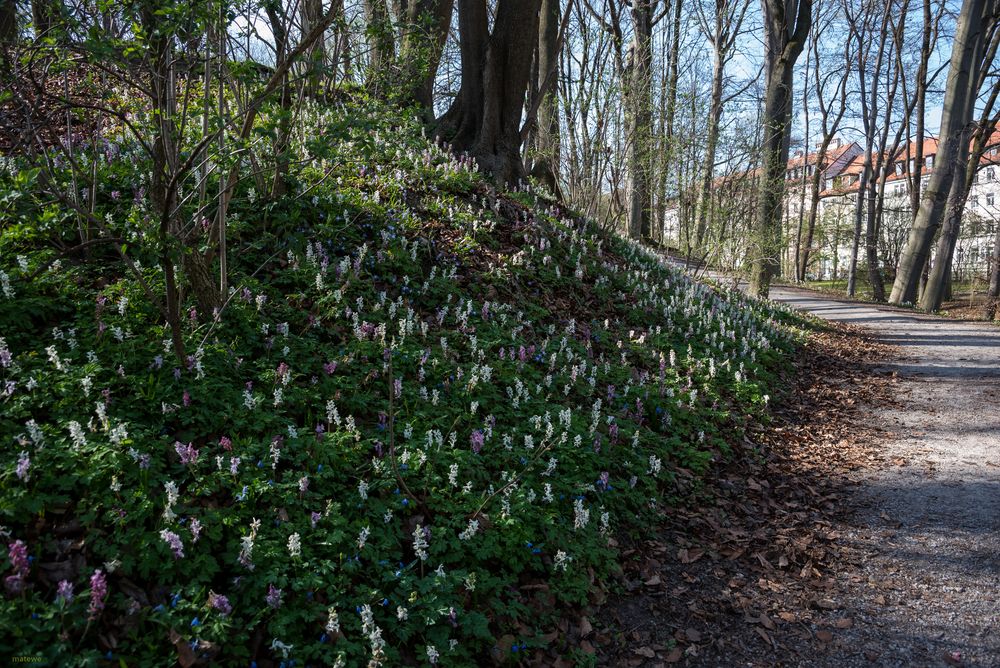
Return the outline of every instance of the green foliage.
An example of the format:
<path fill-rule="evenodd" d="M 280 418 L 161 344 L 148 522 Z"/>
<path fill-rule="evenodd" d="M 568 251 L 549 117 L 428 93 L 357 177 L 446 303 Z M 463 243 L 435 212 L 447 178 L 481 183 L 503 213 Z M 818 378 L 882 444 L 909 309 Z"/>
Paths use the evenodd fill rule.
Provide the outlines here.
<path fill-rule="evenodd" d="M 416 120 L 364 101 L 333 109 L 310 108 L 290 151 L 303 159 L 286 198 L 270 202 L 242 182 L 231 209 L 231 292 L 220 314 L 197 314 L 193 301 L 184 304 L 186 360 L 174 358 L 158 311 L 109 245 L 57 257 L 55 247 L 75 220 L 33 193 L 31 174 L 14 169 L 0 176 L 0 211 L 10 220 L 0 237 L 0 443 L 0 521 L 11 545 L 23 540 L 32 562 L 21 576 L 13 560 L 0 566 L 12 587 L 0 601 L 0 654 L 39 655 L 59 664 L 94 665 L 104 657 L 131 665 L 169 665 L 186 652 L 231 666 L 267 657 L 310 665 L 361 664 L 375 657 L 389 664 L 480 664 L 502 636 L 512 636 L 519 651 L 537 647 L 560 606 L 582 604 L 615 570 L 615 533 L 646 532 L 669 507 L 677 467 L 700 473 L 766 404 L 777 367 L 795 338 L 787 313 L 740 295 L 697 284 L 640 248 L 602 233 L 548 202 L 493 192 L 469 165 L 426 141 Z M 142 187 L 143 160 L 137 148 L 124 143 L 97 156 L 97 214 L 121 240 L 153 293 L 163 288 Z M 108 578 L 108 595 L 95 607 L 91 579 L 99 568 Z M 55 595 L 63 579 L 75 588 L 70 601 Z"/>

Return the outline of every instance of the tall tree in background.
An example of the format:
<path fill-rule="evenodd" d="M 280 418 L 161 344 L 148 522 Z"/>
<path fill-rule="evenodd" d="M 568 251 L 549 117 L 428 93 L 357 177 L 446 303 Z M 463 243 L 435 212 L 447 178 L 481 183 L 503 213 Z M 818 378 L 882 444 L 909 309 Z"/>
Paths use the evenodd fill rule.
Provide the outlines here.
<path fill-rule="evenodd" d="M 805 227 L 805 240 L 800 249 L 797 264 L 799 281 L 805 280 L 816 229 L 821 190 L 829 149 L 847 110 L 848 93 L 847 89 L 850 71 L 848 67 L 839 68 L 822 56 L 820 38 L 832 22 L 832 11 L 825 22 L 817 27 L 810 41 L 814 62 L 814 93 L 819 115 L 821 139 L 815 158 L 815 168 L 810 177 L 809 209 Z M 851 58 L 851 40 L 844 40 L 843 50 L 837 53 L 846 64 Z M 830 95 L 829 87 L 834 89 Z"/>
<path fill-rule="evenodd" d="M 448 30 L 451 24 L 454 4 L 453 0 L 413 0 L 405 5 L 405 12 L 403 16 L 403 36 L 400 51 L 401 86 L 404 102 L 414 102 L 425 109 L 429 121 L 433 118 L 433 88 Z"/>
<path fill-rule="evenodd" d="M 633 35 L 629 50 L 623 83 L 626 119 L 627 160 L 630 181 L 627 232 L 631 239 L 651 239 L 652 180 L 652 86 L 651 67 L 652 61 L 653 13 L 658 0 L 632 0 L 631 12 Z"/>
<path fill-rule="evenodd" d="M 712 0 L 712 9 L 707 13 L 700 2 L 695 3 L 700 27 L 713 52 L 713 69 L 710 104 L 701 187 L 699 198 L 695 239 L 695 246 L 700 248 L 705 237 L 712 200 L 711 195 L 712 182 L 715 175 L 716 158 L 724 100 L 723 91 L 725 80 L 725 68 L 734 55 L 736 42 L 742 33 L 742 27 L 749 5 L 749 0 Z"/>
<path fill-rule="evenodd" d="M 450 109 L 442 120 L 442 129 L 446 137 L 450 134 L 453 146 L 472 155 L 483 170 L 489 172 L 498 183 L 514 185 L 524 179 L 526 175 L 521 153 L 521 121 L 537 36 L 538 16 L 541 0 L 499 0 L 496 7 L 493 30 L 489 30 L 487 0 L 458 0 L 462 78 L 461 88 Z"/>
<path fill-rule="evenodd" d="M 980 70 L 987 47 L 989 26 L 996 20 L 999 0 L 965 0 L 957 24 L 946 88 L 938 149 L 934 169 L 921 200 L 920 208 L 911 229 L 900 261 L 889 302 L 896 304 L 915 302 L 921 272 L 928 257 L 934 238 L 942 223 L 956 171 L 963 168 L 964 163 L 958 163 L 963 145 L 967 149 L 971 134 L 971 122 L 974 111 Z"/>
<path fill-rule="evenodd" d="M 803 50 L 812 22 L 812 0 L 762 0 L 765 36 L 765 63 L 766 79 L 763 120 L 762 172 L 759 185 L 756 227 L 756 237 L 752 251 L 749 290 L 752 295 L 766 297 L 769 291 L 770 280 L 779 270 L 779 256 L 781 248 L 781 214 L 785 185 L 785 174 L 789 148 L 789 128 L 792 103 L 792 78 L 796 60 Z"/>
<path fill-rule="evenodd" d="M 974 182 L 986 149 L 999 121 L 994 111 L 1000 91 L 1000 77 L 992 76 L 992 84 L 972 133 L 972 141 L 960 147 L 960 164 L 964 165 L 964 169 L 959 169 L 954 177 L 940 234 L 938 238 L 935 255 L 935 262 L 929 274 L 927 285 L 920 299 L 920 307 L 929 312 L 938 310 L 949 289 L 952 272 L 952 262 L 969 193 Z M 992 24 L 988 28 L 987 46 L 974 90 L 978 91 L 983 88 L 1000 44 L 1000 24 L 994 15 Z"/>
<path fill-rule="evenodd" d="M 369 82 L 377 82 L 381 80 L 395 58 L 395 38 L 391 23 L 389 12 L 386 0 L 364 0 L 365 12 L 367 22 L 366 31 L 370 55 L 367 77 Z"/>
<path fill-rule="evenodd" d="M 560 30 L 561 16 L 559 0 L 542 0 L 539 21 L 539 33 L 535 87 L 535 94 L 541 97 L 537 104 L 537 125 L 534 145 L 534 160 L 530 173 L 553 193 L 559 194 L 558 177 L 560 154 L 560 128 L 558 102 L 558 89 L 554 80 L 558 70 L 560 50 Z"/>

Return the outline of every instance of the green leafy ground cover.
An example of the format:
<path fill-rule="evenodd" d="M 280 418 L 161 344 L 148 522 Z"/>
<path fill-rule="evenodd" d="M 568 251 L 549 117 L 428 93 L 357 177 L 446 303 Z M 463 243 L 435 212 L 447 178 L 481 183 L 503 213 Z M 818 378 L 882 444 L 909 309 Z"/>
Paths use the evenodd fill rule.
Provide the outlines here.
<path fill-rule="evenodd" d="M 89 259 L 56 253 L 54 240 L 72 243 L 77 222 L 65 209 L 36 195 L 32 175 L 10 160 L 0 180 L 0 454 L 0 531 L 9 556 L 1 565 L 0 654 L 47 657 L 56 665 L 167 665 L 214 661 L 223 665 L 475 665 L 492 658 L 511 661 L 554 639 L 546 634 L 560 609 L 586 602 L 616 568 L 615 537 L 642 535 L 675 503 L 673 479 L 679 468 L 696 475 L 764 411 L 778 371 L 797 334 L 792 316 L 778 308 L 692 281 L 642 249 L 599 231 L 549 201 L 524 192 L 496 193 L 469 165 L 426 141 L 415 121 L 385 109 L 357 104 L 312 115 L 314 133 L 295 148 L 311 158 L 295 171 L 291 195 L 268 203 L 244 185 L 232 205 L 229 301 L 219 313 L 205 314 L 186 303 L 185 359 L 178 361 L 149 296 L 106 245 L 92 248 Z M 110 145 L 99 156 L 96 213 L 123 239 L 153 293 L 162 288 L 144 197 L 141 163 L 127 144 Z"/>

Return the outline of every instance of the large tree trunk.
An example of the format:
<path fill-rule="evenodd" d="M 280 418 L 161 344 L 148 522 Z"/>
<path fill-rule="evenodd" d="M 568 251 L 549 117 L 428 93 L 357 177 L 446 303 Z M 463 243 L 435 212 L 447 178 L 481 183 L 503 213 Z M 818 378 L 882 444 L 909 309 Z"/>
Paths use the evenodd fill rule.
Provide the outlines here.
<path fill-rule="evenodd" d="M 627 230 L 630 239 L 649 239 L 651 227 L 651 183 L 652 95 L 651 65 L 652 55 L 652 13 L 651 0 L 632 0 L 633 35 L 625 92 L 627 152 L 630 186 Z"/>
<path fill-rule="evenodd" d="M 986 45 L 987 22 L 996 12 L 997 0 L 965 0 L 958 22 L 944 100 L 940 137 L 934 170 L 928 183 L 902 255 L 890 298 L 892 304 L 914 302 L 920 278 L 920 272 L 927 260 L 935 234 L 941 225 L 956 170 L 965 166 L 957 163 L 962 143 L 968 144 L 967 128 L 972 118 L 976 94 L 974 90 Z"/>
<path fill-rule="evenodd" d="M 395 58 L 395 38 L 392 27 L 386 0 L 365 0 L 365 7 L 366 19 L 368 24 L 370 57 L 367 78 L 369 82 L 382 80 Z"/>
<path fill-rule="evenodd" d="M 542 0 L 539 21 L 539 37 L 535 89 L 542 98 L 538 106 L 534 161 L 532 167 L 532 175 L 554 194 L 559 195 L 558 177 L 560 157 L 560 131 L 557 87 L 553 80 L 557 71 L 560 45 L 559 40 L 559 29 L 561 18 L 559 0 Z"/>
<path fill-rule="evenodd" d="M 496 182 L 512 186 L 524 179 L 525 171 L 521 155 L 520 123 L 530 76 L 537 29 L 540 0 L 498 0 L 492 35 L 487 33 L 487 9 L 485 0 L 459 0 L 459 12 L 463 81 L 459 94 L 443 121 L 443 126 L 455 128 L 451 140 L 456 149 L 466 151 L 475 158 L 481 169 L 491 174 Z"/>
<path fill-rule="evenodd" d="M 309 72 L 306 82 L 306 93 L 314 99 L 319 97 L 321 90 L 321 84 L 326 62 L 326 41 L 321 36 L 311 47 L 305 55 L 304 59 Z M 301 29 L 303 34 L 309 33 L 315 25 L 323 20 L 323 0 L 300 0 Z"/>
<path fill-rule="evenodd" d="M 803 49 L 812 23 L 812 0 L 801 0 L 797 5 L 762 0 L 766 39 L 766 87 L 763 119 L 762 173 L 758 195 L 756 233 L 751 252 L 751 264 L 748 290 L 751 295 L 764 297 L 768 295 L 770 282 L 780 269 L 782 204 L 785 187 L 785 174 L 788 156 L 790 119 L 792 100 L 792 79 L 795 62 Z"/>
<path fill-rule="evenodd" d="M 433 121 L 433 87 L 441 57 L 451 22 L 454 3 L 450 0 L 413 0 L 406 5 L 404 32 L 400 54 L 402 69 L 402 84 L 405 102 L 414 102 L 425 110 L 425 117 L 428 122 Z"/>

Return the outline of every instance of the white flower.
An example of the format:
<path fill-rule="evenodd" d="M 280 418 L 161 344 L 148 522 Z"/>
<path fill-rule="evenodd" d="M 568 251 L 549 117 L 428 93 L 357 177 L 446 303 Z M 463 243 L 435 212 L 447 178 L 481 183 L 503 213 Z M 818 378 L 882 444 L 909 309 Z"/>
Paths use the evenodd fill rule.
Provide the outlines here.
<path fill-rule="evenodd" d="M 331 634 L 340 632 L 340 627 L 338 614 L 334 606 L 330 606 L 328 609 L 328 619 L 325 628 L 327 633 Z"/>
<path fill-rule="evenodd" d="M 567 568 L 570 561 L 572 561 L 572 557 L 568 556 L 566 552 L 559 550 L 556 554 L 554 560 L 554 570 L 566 571 Z"/>
<path fill-rule="evenodd" d="M 77 449 L 86 445 L 87 443 L 85 435 L 81 424 L 76 421 L 70 421 L 69 424 L 70 435 L 74 445 L 74 449 Z"/>
<path fill-rule="evenodd" d="M 431 645 L 427 645 L 426 650 L 427 656 L 429 663 L 433 665 L 437 663 L 440 655 L 437 649 Z"/>
<path fill-rule="evenodd" d="M 400 621 L 404 621 L 408 619 L 408 613 L 407 609 L 401 606 L 397 606 L 397 619 Z"/>
<path fill-rule="evenodd" d="M 413 533 L 413 548 L 415 553 L 421 561 L 426 561 L 429 555 L 427 551 L 426 551 L 429 545 L 426 539 L 426 534 L 424 528 L 418 524 Z"/>
<path fill-rule="evenodd" d="M 478 532 L 479 528 L 479 524 L 478 520 L 470 519 L 468 523 L 467 528 L 458 534 L 459 540 L 469 540 Z"/>
<path fill-rule="evenodd" d="M 288 549 L 291 557 L 296 558 L 301 556 L 301 541 L 299 533 L 294 533 L 289 536 L 287 544 Z"/>
<path fill-rule="evenodd" d="M 370 534 L 370 527 L 366 526 L 360 531 L 359 536 L 357 542 L 359 550 L 363 549 Z"/>
<path fill-rule="evenodd" d="M 582 499 L 576 499 L 574 502 L 574 528 L 577 529 L 585 528 L 589 522 L 589 511 L 584 506 Z"/>

